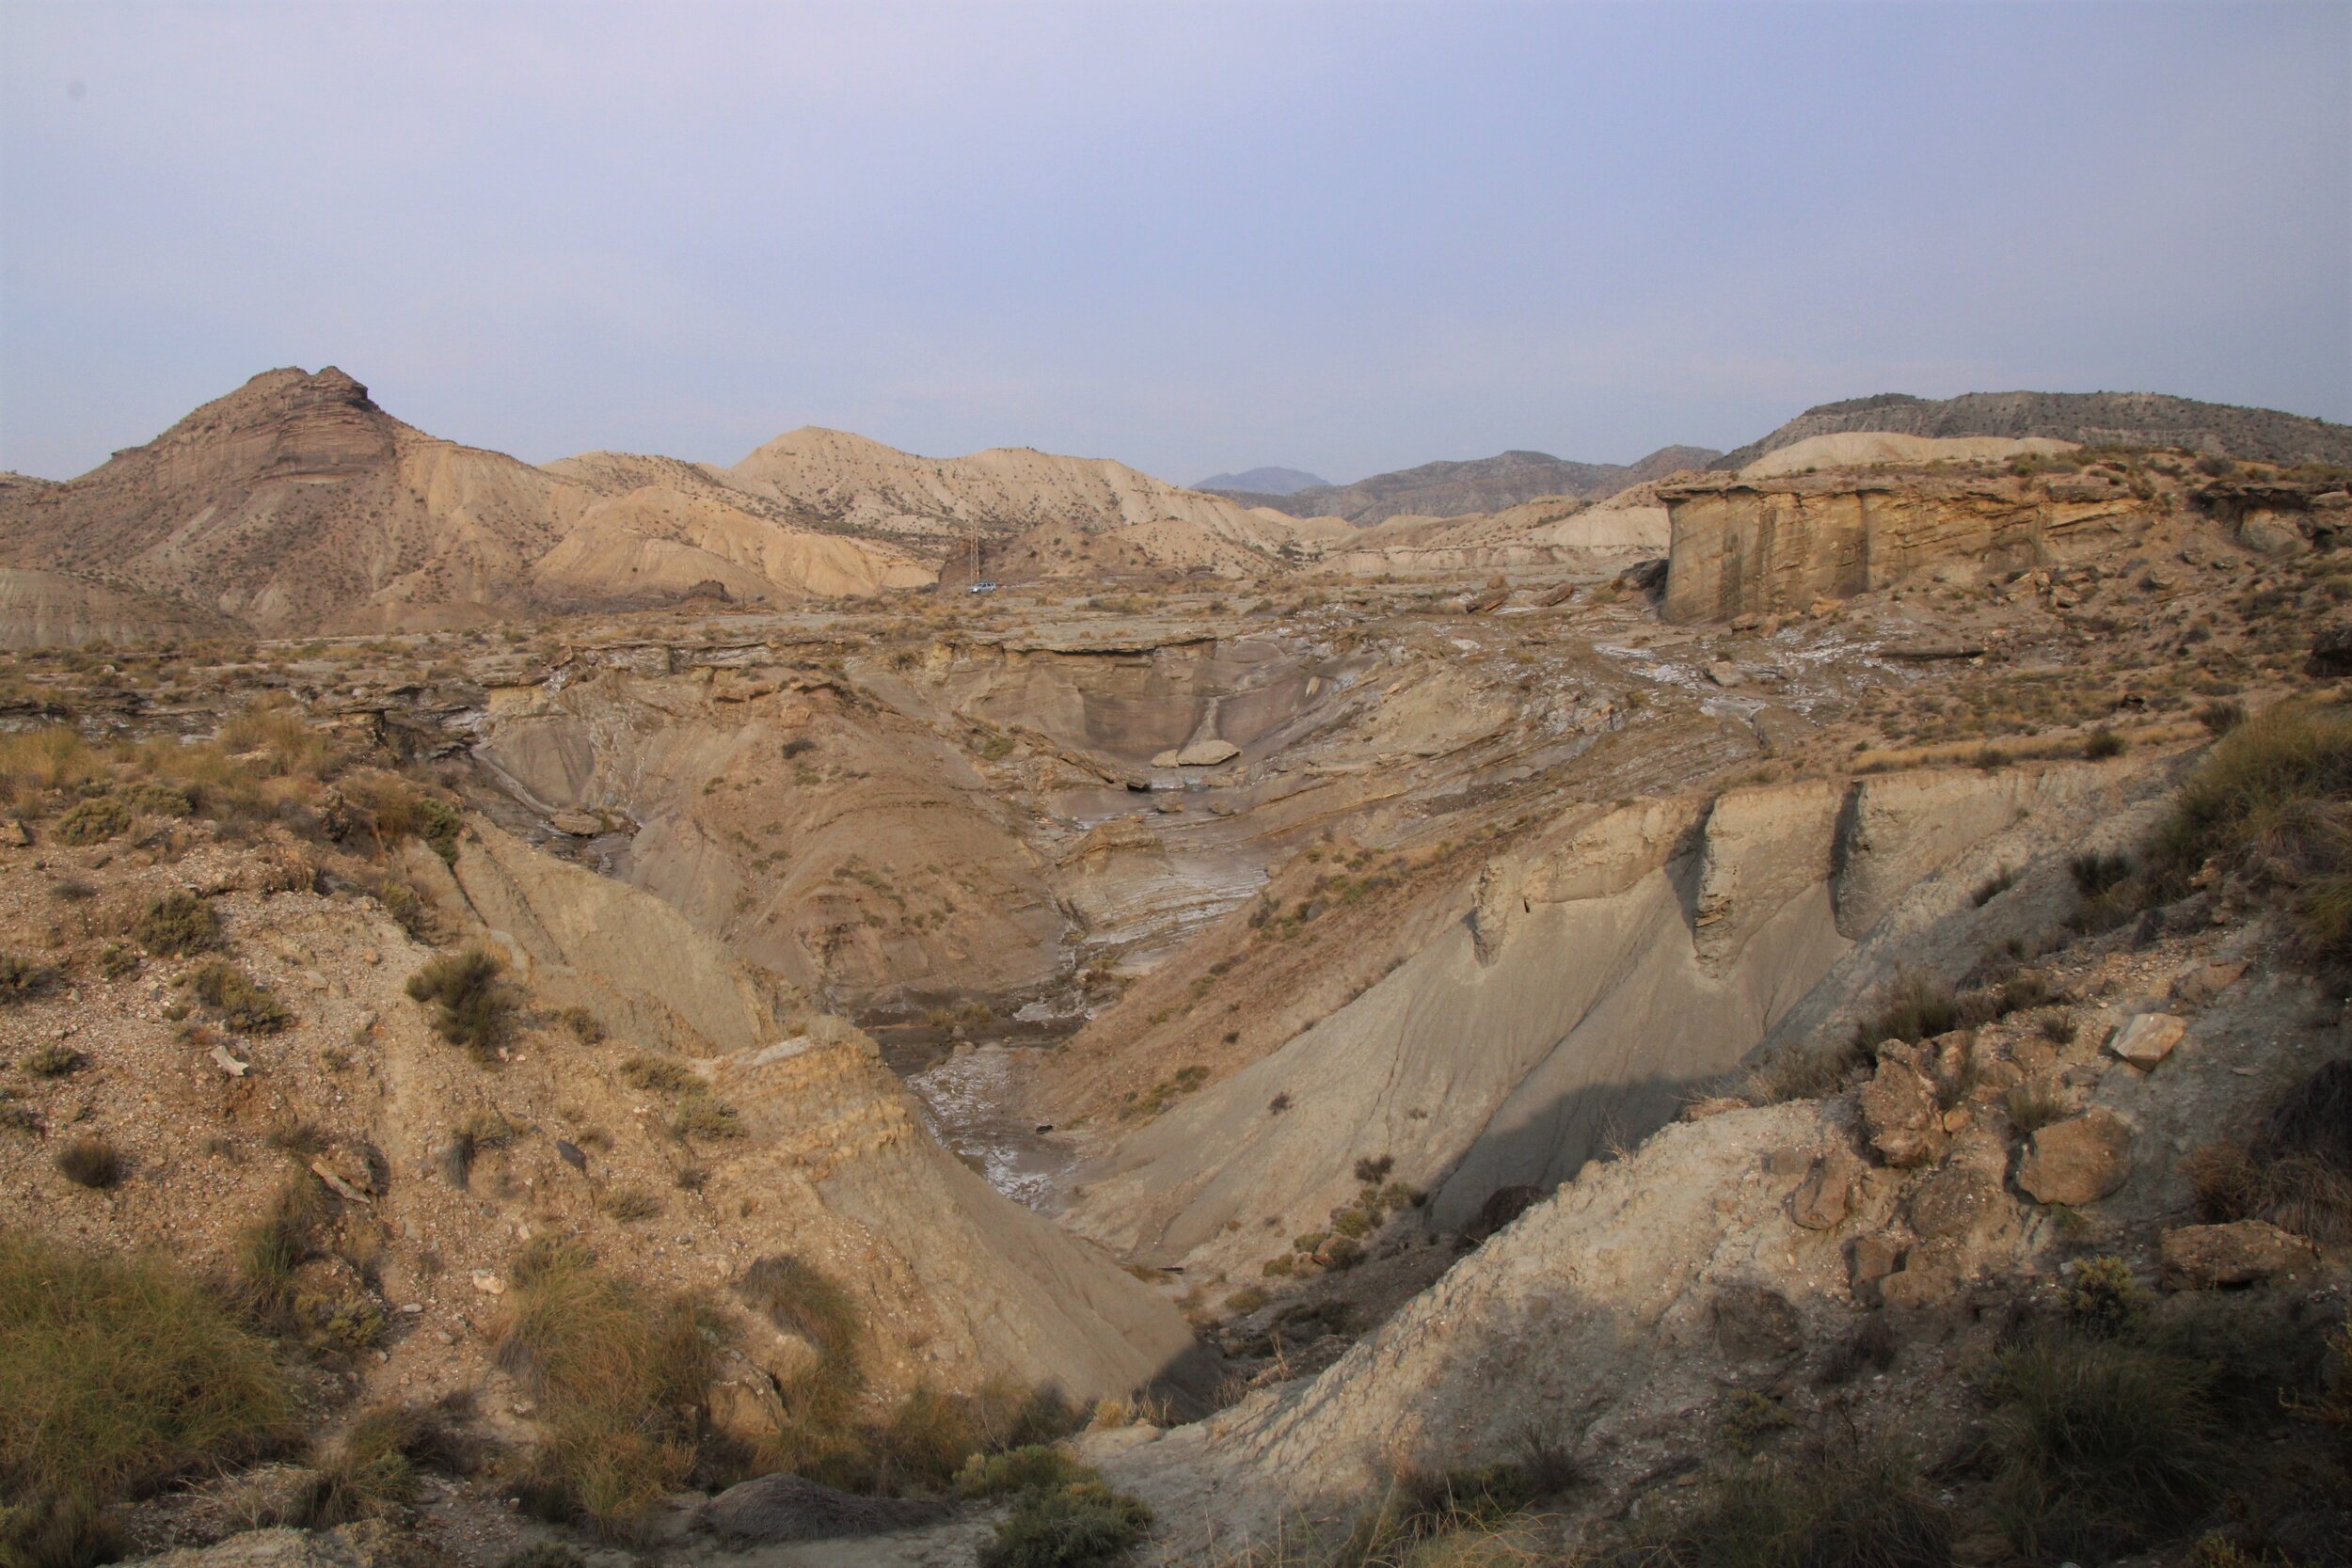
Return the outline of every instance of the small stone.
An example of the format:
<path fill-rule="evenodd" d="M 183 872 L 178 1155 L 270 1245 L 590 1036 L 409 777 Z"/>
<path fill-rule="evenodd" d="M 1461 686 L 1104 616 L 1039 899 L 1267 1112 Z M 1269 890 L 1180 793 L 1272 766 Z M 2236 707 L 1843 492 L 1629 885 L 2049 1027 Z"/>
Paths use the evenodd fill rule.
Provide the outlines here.
<path fill-rule="evenodd" d="M 1902 1249 L 1893 1239 L 1881 1232 L 1855 1238 L 1851 1252 L 1851 1283 L 1855 1296 L 1866 1300 L 1877 1298 L 1879 1283 L 1895 1272 L 1901 1262 Z"/>
<path fill-rule="evenodd" d="M 378 949 L 371 947 L 362 951 L 360 957 L 362 961 L 371 966 L 380 965 L 383 957 Z"/>
<path fill-rule="evenodd" d="M 2278 1276 L 2317 1260 L 2313 1244 L 2265 1221 L 2246 1220 L 2232 1223 L 2185 1227 L 2166 1231 L 2161 1238 L 2160 1283 L 2169 1290 L 2196 1289 L 2247 1284 Z"/>
<path fill-rule="evenodd" d="M 1190 743 L 1179 752 L 1177 761 L 1180 766 L 1188 767 L 1217 766 L 1241 755 L 1241 749 L 1232 742 L 1218 737 Z"/>
<path fill-rule="evenodd" d="M 2185 974 L 2172 986 L 2172 997 L 2190 1006 L 2201 1006 L 2210 1002 L 2244 976 L 2249 967 L 2245 961 L 2206 963 Z"/>
<path fill-rule="evenodd" d="M 22 821 L 11 819 L 0 823 L 0 846 L 14 847 L 28 847 L 32 841 L 28 831 Z"/>
<path fill-rule="evenodd" d="M 2034 1133 L 2029 1149 L 2017 1170 L 2017 1184 L 2039 1203 L 2078 1206 L 2097 1201 L 2121 1189 L 2129 1179 L 2132 1138 L 2129 1127 L 2110 1111 L 2095 1108 L 2077 1117 L 2045 1126 Z"/>
<path fill-rule="evenodd" d="M 225 1074 L 232 1078 L 243 1078 L 250 1069 L 250 1064 L 236 1058 L 223 1045 L 215 1045 L 211 1052 L 211 1059 Z"/>
<path fill-rule="evenodd" d="M 2183 1038 L 2186 1025 L 2178 1016 L 2163 1013 L 2138 1013 L 2126 1020 L 2108 1042 L 2108 1049 L 2115 1056 L 2143 1069 L 2151 1069 L 2168 1056 Z"/>
<path fill-rule="evenodd" d="M 1708 665 L 1706 672 L 1708 679 L 1719 688 L 1731 689 L 1740 687 L 1746 683 L 1746 677 L 1737 666 L 1726 661 L 1716 661 Z"/>
<path fill-rule="evenodd" d="M 505 1282 L 496 1274 L 485 1271 L 473 1271 L 470 1277 L 473 1288 L 479 1292 L 494 1296 L 502 1295 L 506 1289 Z"/>
<path fill-rule="evenodd" d="M 1803 1320 L 1785 1296 L 1762 1286 L 1737 1284 L 1724 1287 L 1712 1305 L 1713 1326 L 1718 1347 L 1727 1357 L 1737 1360 L 1775 1360 L 1794 1354 L 1804 1343 Z"/>
<path fill-rule="evenodd" d="M 397 1310 L 404 1315 L 421 1315 L 424 1309 L 422 1303 L 413 1302 L 400 1304 Z"/>
<path fill-rule="evenodd" d="M 1827 1231 L 1844 1221 L 1851 1210 L 1854 1187 L 1862 1176 L 1862 1163 L 1843 1146 L 1835 1146 L 1827 1151 L 1792 1196 L 1789 1206 L 1792 1221 L 1803 1228 Z"/>

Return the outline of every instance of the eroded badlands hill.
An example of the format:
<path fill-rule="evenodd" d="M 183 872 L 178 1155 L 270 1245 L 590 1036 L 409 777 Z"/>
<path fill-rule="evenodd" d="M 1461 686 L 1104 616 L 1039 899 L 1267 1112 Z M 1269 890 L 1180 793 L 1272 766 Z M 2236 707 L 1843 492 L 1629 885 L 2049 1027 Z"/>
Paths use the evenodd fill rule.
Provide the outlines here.
<path fill-rule="evenodd" d="M 1214 1558 L 1279 1528 L 1321 1561 L 1353 1521 L 1385 1517 L 1386 1553 L 1655 1549 L 1699 1568 L 1758 1486 L 1804 1530 L 1850 1505 L 1918 1532 L 1933 1563 L 2185 1550 L 2200 1537 L 2302 1562 L 2351 1518 L 2325 1434 L 2352 1169 L 2330 909 L 2346 783 L 2342 476 L 2253 467 L 2211 475 L 2181 452 L 1819 447 L 1814 470 L 1711 480 L 1528 524 L 1648 531 L 1665 546 L 1515 545 L 1467 523 L 1353 531 L 1418 562 L 1077 594 L 1046 580 L 855 613 L 725 600 L 418 634 L 11 656 L 0 691 L 0 1020 L 8 1028 L 0 1195 L 38 1238 L 105 1259 L 163 1242 L 301 1396 L 290 1424 L 93 1485 L 87 1510 L 155 1546 L 287 1519 L 274 1552 L 358 1553 L 330 1525 L 381 1404 L 445 1433 L 365 1507 L 421 1549 L 489 1568 L 525 1541 L 598 1527 L 668 1561 L 733 1562 L 726 1521 L 886 1534 L 788 1552 L 939 1564 L 971 1561 L 1007 1506 L 953 1487 L 967 1456 L 1066 1432 L 1103 1395 L 1077 1450 L 1157 1510 L 1155 1552 Z M 2265 1456 L 2186 1481 L 2165 1507 L 2023 1444 L 2027 1354 L 2096 1374 L 2199 1379 L 2169 1446 Z M 627 1357 L 615 1401 L 584 1399 L 555 1328 L 583 1301 Z M 549 483 L 727 488 L 713 472 L 596 456 Z M 719 1507 L 718 1487 L 780 1470 L 859 1494 L 759 1492 Z"/>

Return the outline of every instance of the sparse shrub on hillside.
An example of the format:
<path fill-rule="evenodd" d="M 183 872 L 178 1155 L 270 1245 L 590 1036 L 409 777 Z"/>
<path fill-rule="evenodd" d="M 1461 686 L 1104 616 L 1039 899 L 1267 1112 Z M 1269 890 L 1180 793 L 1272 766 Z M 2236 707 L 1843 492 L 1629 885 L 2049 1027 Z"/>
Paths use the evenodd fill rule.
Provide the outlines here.
<path fill-rule="evenodd" d="M 1950 1568 L 1952 1533 L 1947 1514 L 1908 1464 L 1889 1454 L 1865 1452 L 1826 1455 L 1734 1467 L 1705 1493 L 1698 1507 L 1677 1522 L 1649 1528 L 1610 1560 L 1659 1568 Z"/>
<path fill-rule="evenodd" d="M 1136 1498 L 1113 1492 L 1099 1481 L 1077 1481 L 1048 1490 L 1027 1492 L 979 1553 L 979 1568 L 1104 1568 L 1125 1561 L 1149 1534 L 1152 1520 L 1150 1510 Z"/>
<path fill-rule="evenodd" d="M 79 1052 L 60 1042 L 52 1042 L 33 1049 L 23 1060 L 23 1065 L 27 1071 L 39 1077 L 55 1079 L 70 1075 L 87 1063 L 87 1058 Z"/>
<path fill-rule="evenodd" d="M 326 1215 L 326 1200 L 321 1188 L 306 1172 L 290 1175 L 274 1196 L 269 1208 L 238 1233 L 236 1254 L 239 1281 L 255 1310 L 266 1317 L 281 1315 L 291 1298 L 294 1271 L 316 1255 L 315 1233 Z"/>
<path fill-rule="evenodd" d="M 119 942 L 108 942 L 102 951 L 98 960 L 98 967 L 102 977 L 111 980 L 122 979 L 135 974 L 141 966 L 142 961 L 136 950 L 128 944 Z"/>
<path fill-rule="evenodd" d="M 993 1454 L 974 1453 L 958 1473 L 954 1483 L 957 1494 L 965 1498 L 993 1498 L 1016 1493 L 1053 1490 L 1074 1482 L 1100 1479 L 1097 1473 L 1078 1460 L 1069 1449 L 1047 1444 L 1030 1444 Z"/>
<path fill-rule="evenodd" d="M 2188 1523 L 2225 1487 L 2235 1465 L 2217 1416 L 2212 1390 L 2216 1369 L 2126 1334 L 2104 1335 L 2060 1330 L 2034 1337 L 2001 1353 L 1985 1379 L 1990 1449 L 1996 1464 L 1995 1513 L 2016 1550 L 2030 1560 L 2100 1560 L 2144 1548 Z"/>
<path fill-rule="evenodd" d="M 2084 743 L 2083 754 L 2086 759 L 2095 761 L 2107 760 L 2122 754 L 2127 749 L 2127 741 L 2113 731 L 2103 727 L 2093 731 Z"/>
<path fill-rule="evenodd" d="M 97 781 L 103 773 L 101 758 L 72 726 L 59 724 L 36 730 L 0 736 L 0 803 L 15 804 L 48 791 L 71 789 Z"/>
<path fill-rule="evenodd" d="M 437 1405 L 380 1406 L 361 1414 L 322 1458 L 312 1488 L 294 1522 L 315 1529 L 393 1514 L 414 1499 L 423 1470 L 464 1476 L 476 1467 L 477 1446 L 464 1437 L 455 1425 L 469 1401 L 463 1395 Z"/>
<path fill-rule="evenodd" d="M 197 805 L 189 790 L 183 785 L 160 780 L 138 781 L 120 791 L 120 798 L 132 811 L 154 816 L 185 817 L 194 814 Z"/>
<path fill-rule="evenodd" d="M 133 926 L 132 936 L 149 952 L 157 956 L 177 957 L 207 950 L 219 944 L 221 933 L 219 916 L 208 901 L 186 890 L 174 890 L 154 900 Z"/>
<path fill-rule="evenodd" d="M 94 1190 L 106 1190 L 119 1184 L 129 1171 L 129 1161 L 111 1142 L 102 1136 L 85 1135 L 74 1139 L 64 1146 L 56 1156 L 56 1168 L 76 1185 Z"/>
<path fill-rule="evenodd" d="M 283 697 L 259 698 L 221 727 L 215 738 L 221 749 L 267 778 L 297 774 L 315 778 L 326 769 L 329 754 L 328 741 L 323 735 L 310 727 L 298 709 Z"/>
<path fill-rule="evenodd" d="M 2260 1218 L 2328 1245 L 2352 1242 L 2352 1059 L 2326 1064 L 2280 1101 L 2249 1141 L 2216 1144 L 2194 1150 L 2184 1164 L 2204 1219 L 2216 1223 Z"/>
<path fill-rule="evenodd" d="M 544 1439 L 532 1458 L 520 1489 L 543 1512 L 584 1520 L 611 1537 L 633 1534 L 667 1494 L 682 1485 L 695 1466 L 715 1327 L 696 1302 L 686 1296 L 657 1298 L 602 1273 L 577 1245 L 532 1246 L 514 1261 L 505 1309 L 491 1333 L 497 1362 L 533 1390 L 543 1408 Z"/>
<path fill-rule="evenodd" d="M 734 1106 L 706 1092 L 692 1092 L 682 1096 L 668 1124 L 673 1134 L 682 1140 L 697 1137 L 711 1138 L 733 1138 L 744 1135 L 739 1114 Z"/>
<path fill-rule="evenodd" d="M 109 797 L 81 801 L 67 811 L 56 825 L 55 833 L 59 842 L 72 846 L 84 846 L 101 843 L 126 831 L 131 823 L 131 813 L 119 800 Z"/>
<path fill-rule="evenodd" d="M 216 1014 L 224 1026 L 242 1034 L 271 1034 L 283 1030 L 293 1020 L 293 1015 L 267 988 L 227 961 L 213 958 L 191 973 L 187 981 L 195 996 Z"/>
<path fill-rule="evenodd" d="M 593 1046 L 603 1042 L 607 1037 L 604 1027 L 593 1012 L 582 1006 L 566 1006 L 559 1012 L 558 1018 L 580 1044 Z"/>
<path fill-rule="evenodd" d="M 700 1081 L 697 1076 L 681 1059 L 639 1053 L 627 1059 L 621 1066 L 622 1076 L 631 1086 L 647 1091 L 676 1093 Z"/>
<path fill-rule="evenodd" d="M 0 1511 L 0 1558 L 35 1563 L 97 1561 L 108 1532 L 103 1511 L 112 1501 L 199 1466 L 230 1465 L 256 1457 L 284 1440 L 294 1407 L 285 1382 L 264 1343 L 242 1327 L 218 1295 L 154 1259 L 89 1256 L 28 1235 L 0 1232 L 0 1491 L 16 1508 Z"/>
<path fill-rule="evenodd" d="M 2004 1101 L 2012 1132 L 2019 1136 L 2028 1135 L 2041 1128 L 2064 1118 L 2072 1113 L 2072 1103 L 2059 1084 L 2045 1078 L 2028 1080 L 2007 1090 Z"/>
<path fill-rule="evenodd" d="M 466 1050 L 479 1061 L 492 1062 L 512 1034 L 514 1006 L 499 977 L 502 966 L 496 957 L 481 947 L 469 947 L 458 953 L 436 958 L 408 978 L 405 989 L 410 998 L 434 1007 L 434 1027 L 444 1040 Z"/>
<path fill-rule="evenodd" d="M 1904 975 L 1899 981 L 1882 1011 L 1857 1027 L 1856 1044 L 1869 1049 L 1889 1038 L 1917 1043 L 1963 1026 L 1963 1017 L 1951 988 L 1919 975 Z"/>
<path fill-rule="evenodd" d="M 16 954 L 0 953 L 0 1006 L 26 1001 L 45 991 L 56 980 L 56 973 L 52 967 L 40 964 Z"/>
<path fill-rule="evenodd" d="M 598 1200 L 598 1209 L 611 1218 L 627 1223 L 652 1218 L 661 1213 L 664 1206 L 659 1196 L 636 1187 L 621 1186 L 608 1189 Z"/>
<path fill-rule="evenodd" d="M 2225 734 L 2178 795 L 2172 810 L 2144 847 L 2140 903 L 2167 903 L 2187 893 L 2192 879 L 2209 862 L 2275 895 L 2296 924 L 2309 958 L 2329 967 L 2352 963 L 2352 713 L 2327 705 L 2280 704 Z"/>
<path fill-rule="evenodd" d="M 2097 1337 L 2112 1337 L 2135 1329 L 2143 1322 L 2149 1306 L 2148 1295 L 2124 1259 L 2110 1255 L 2083 1259 L 2072 1278 L 2060 1288 L 2059 1300 L 2071 1324 L 2080 1332 Z"/>

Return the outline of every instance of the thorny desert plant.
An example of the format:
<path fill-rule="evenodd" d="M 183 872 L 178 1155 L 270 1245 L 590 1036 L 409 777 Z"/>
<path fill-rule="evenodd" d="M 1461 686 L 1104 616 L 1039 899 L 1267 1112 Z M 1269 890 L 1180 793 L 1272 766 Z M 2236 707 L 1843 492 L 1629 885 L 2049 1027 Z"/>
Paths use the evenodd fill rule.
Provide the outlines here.
<path fill-rule="evenodd" d="M 0 953 L 0 1005 L 27 1001 L 46 990 L 56 979 L 56 972 L 53 968 L 11 953 Z"/>
<path fill-rule="evenodd" d="M 129 1169 L 128 1160 L 113 1143 L 99 1135 L 84 1135 L 72 1140 L 58 1151 L 55 1161 L 58 1170 L 76 1185 L 94 1190 L 109 1189 L 120 1183 Z"/>

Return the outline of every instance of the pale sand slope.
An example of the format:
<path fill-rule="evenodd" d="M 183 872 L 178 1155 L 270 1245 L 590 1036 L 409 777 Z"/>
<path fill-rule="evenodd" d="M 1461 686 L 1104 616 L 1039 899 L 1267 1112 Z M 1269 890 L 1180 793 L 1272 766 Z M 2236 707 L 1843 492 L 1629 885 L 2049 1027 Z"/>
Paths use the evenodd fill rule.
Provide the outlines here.
<path fill-rule="evenodd" d="M 741 1115 L 745 1136 L 701 1147 L 712 1180 L 763 1195 L 727 1231 L 742 1261 L 769 1251 L 788 1252 L 821 1268 L 850 1289 L 868 1330 L 872 1376 L 903 1386 L 918 1376 L 962 1388 L 994 1376 L 1090 1401 L 1139 1388 L 1189 1355 L 1193 1336 L 1172 1308 L 1098 1253 L 998 1193 L 936 1144 L 870 1040 L 841 1020 L 801 1014 L 777 1022 L 777 991 L 657 898 L 532 849 L 487 824 L 475 823 L 454 869 L 464 899 L 536 991 L 595 1011 L 615 1034 L 668 1038 Z"/>
<path fill-rule="evenodd" d="M 1345 535 L 1309 534 L 1301 545 L 1315 551 L 1315 570 L 1361 577 L 1398 573 L 1445 573 L 1560 564 L 1607 564 L 1664 555 L 1670 540 L 1669 515 L 1653 484 L 1645 483 L 1593 504 L 1569 497 L 1544 498 L 1487 515 L 1445 518 L 1398 516 Z"/>
<path fill-rule="evenodd" d="M 959 458 L 926 459 L 849 433 L 807 427 L 777 436 L 726 471 L 733 482 L 756 494 L 814 510 L 840 527 L 943 544 L 972 523 L 993 532 L 1010 534 L 1055 523 L 1090 533 L 1176 524 L 1207 539 L 1251 551 L 1272 550 L 1294 536 L 1293 519 L 1165 483 L 1111 460 L 1063 456 L 1025 449 L 993 449 Z"/>
<path fill-rule="evenodd" d="M 2076 443 L 2046 437 L 2013 438 L 1990 436 L 1933 437 L 1882 432 L 1847 432 L 1812 436 L 1772 452 L 1739 470 L 1741 478 L 1765 478 L 1799 473 L 1811 469 L 1892 464 L 1921 464 L 1938 462 L 2002 462 L 2027 453 L 2046 455 L 2074 450 Z"/>

